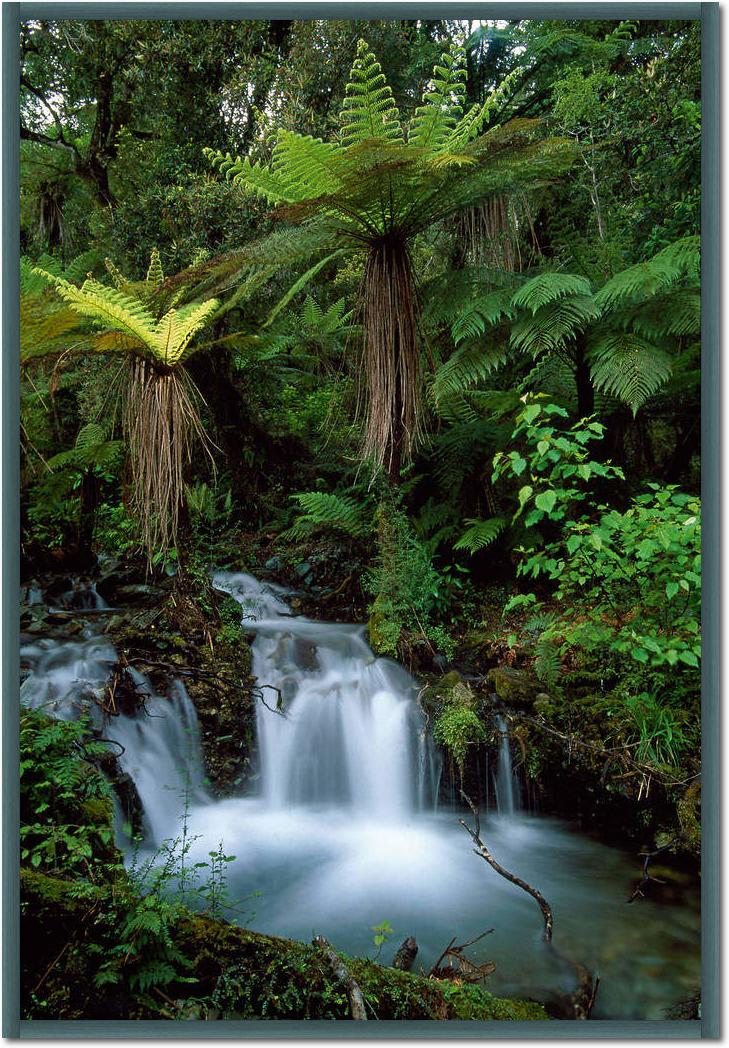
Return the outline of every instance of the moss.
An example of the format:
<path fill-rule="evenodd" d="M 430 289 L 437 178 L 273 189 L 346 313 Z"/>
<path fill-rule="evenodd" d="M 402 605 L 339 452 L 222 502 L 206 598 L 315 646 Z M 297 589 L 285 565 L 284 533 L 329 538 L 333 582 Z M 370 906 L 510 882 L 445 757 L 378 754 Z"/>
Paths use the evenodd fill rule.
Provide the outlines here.
<path fill-rule="evenodd" d="M 332 975 L 331 969 L 319 950 L 303 943 L 266 936 L 197 916 L 181 925 L 181 946 L 188 955 L 195 958 L 195 973 L 210 996 L 210 1002 L 224 1017 L 294 1019 L 348 1019 L 350 1013 L 346 995 Z M 360 987 L 374 1014 L 380 1019 L 524 1019 L 543 1020 L 547 1017 L 541 1006 L 532 1002 L 503 1000 L 494 997 L 481 987 L 460 985 L 429 979 L 382 966 L 365 959 L 344 957 L 345 963 Z"/>
<path fill-rule="evenodd" d="M 541 690 L 534 674 L 530 671 L 506 666 L 501 666 L 490 669 L 487 674 L 487 681 L 500 700 L 508 706 L 531 706 L 536 696 Z"/>
<path fill-rule="evenodd" d="M 249 931 L 203 916 L 190 914 L 180 920 L 172 932 L 177 946 L 193 962 L 187 974 L 196 983 L 167 986 L 166 997 L 183 1002 L 175 1018 L 350 1019 L 347 996 L 320 950 L 304 943 Z M 94 986 L 94 975 L 104 958 L 104 943 L 95 940 L 102 892 L 90 885 L 79 895 L 79 885 L 27 869 L 22 875 L 23 913 L 22 928 L 25 1013 L 37 1018 L 170 1018 L 170 1014 L 156 1000 L 121 987 L 100 989 Z M 538 1003 L 497 999 L 482 987 L 430 979 L 384 967 L 364 958 L 343 958 L 375 1016 L 380 1019 L 481 1020 L 547 1020 L 546 1014 Z M 50 966 L 39 995 L 32 992 Z M 63 964 L 52 963 L 63 949 Z"/>

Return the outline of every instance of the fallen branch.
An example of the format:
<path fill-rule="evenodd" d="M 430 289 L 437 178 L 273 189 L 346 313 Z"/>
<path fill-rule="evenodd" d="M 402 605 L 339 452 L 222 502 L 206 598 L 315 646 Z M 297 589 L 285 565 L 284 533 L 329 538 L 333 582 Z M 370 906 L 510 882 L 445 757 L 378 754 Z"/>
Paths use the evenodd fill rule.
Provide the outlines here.
<path fill-rule="evenodd" d="M 496 968 L 495 962 L 491 961 L 478 965 L 465 956 L 464 951 L 469 947 L 477 943 L 487 935 L 492 933 L 495 929 L 491 928 L 463 944 L 456 945 L 454 936 L 445 948 L 429 972 L 429 977 L 444 979 L 458 977 L 469 983 L 475 983 L 493 973 Z M 449 964 L 447 968 L 441 968 L 441 962 L 449 957 Z M 454 957 L 458 963 L 458 969 L 453 968 L 451 961 Z"/>
<path fill-rule="evenodd" d="M 642 879 L 636 886 L 630 898 L 627 900 L 628 904 L 633 903 L 637 897 L 644 897 L 643 889 L 651 882 L 663 885 L 665 882 L 653 876 L 649 872 L 649 868 L 651 860 L 662 852 L 671 847 L 674 842 L 672 839 L 669 843 L 652 852 L 640 854 L 644 858 L 642 874 Z"/>
<path fill-rule="evenodd" d="M 545 943 L 551 943 L 553 931 L 553 916 L 551 908 L 541 893 L 519 877 L 506 870 L 492 855 L 480 836 L 480 820 L 478 809 L 462 789 L 460 794 L 472 811 L 475 821 L 475 830 L 471 829 L 464 819 L 458 819 L 459 823 L 465 828 L 475 845 L 474 851 L 481 857 L 498 873 L 507 880 L 519 887 L 533 897 L 539 905 L 544 921 L 544 928 L 543 939 Z"/>
<path fill-rule="evenodd" d="M 324 954 L 336 978 L 346 989 L 349 1002 L 350 1012 L 352 1020 L 367 1020 L 365 1000 L 358 984 L 342 960 L 323 936 L 316 936 L 313 940 L 313 945 L 318 947 Z"/>

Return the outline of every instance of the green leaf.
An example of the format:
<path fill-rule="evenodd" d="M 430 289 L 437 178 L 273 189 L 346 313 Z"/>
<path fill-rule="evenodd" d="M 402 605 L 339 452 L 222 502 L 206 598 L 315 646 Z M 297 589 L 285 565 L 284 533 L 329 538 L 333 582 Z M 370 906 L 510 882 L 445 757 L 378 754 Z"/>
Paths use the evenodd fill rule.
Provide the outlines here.
<path fill-rule="evenodd" d="M 550 490 L 537 495 L 535 499 L 535 505 L 546 513 L 551 513 L 557 501 L 557 496 L 556 492 Z"/>
<path fill-rule="evenodd" d="M 665 591 L 667 596 L 670 601 L 673 597 L 677 594 L 679 589 L 679 585 L 674 581 L 670 581 L 666 583 Z"/>

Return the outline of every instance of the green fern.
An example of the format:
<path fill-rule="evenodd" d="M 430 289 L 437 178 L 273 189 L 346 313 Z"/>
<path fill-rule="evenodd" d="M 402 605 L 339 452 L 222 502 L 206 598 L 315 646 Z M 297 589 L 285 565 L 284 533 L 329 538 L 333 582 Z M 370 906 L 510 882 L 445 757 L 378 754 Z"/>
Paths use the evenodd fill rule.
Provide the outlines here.
<path fill-rule="evenodd" d="M 577 294 L 552 301 L 538 308 L 532 316 L 527 316 L 514 325 L 511 332 L 511 344 L 515 349 L 529 354 L 535 358 L 546 353 L 554 353 L 600 316 L 600 312 L 591 296 Z"/>
<path fill-rule="evenodd" d="M 672 366 L 671 358 L 656 346 L 635 334 L 621 332 L 602 336 L 594 342 L 591 348 L 592 365 L 591 376 L 596 387 L 616 397 L 629 406 L 635 415 L 639 409 L 670 377 Z"/>
<path fill-rule="evenodd" d="M 404 137 L 398 110 L 380 64 L 364 40 L 360 40 L 346 89 L 341 118 L 341 140 L 344 147 L 355 146 L 368 141 L 380 139 L 390 142 L 402 142 Z"/>
<path fill-rule="evenodd" d="M 117 466 L 121 459 L 123 446 L 121 441 L 107 441 L 103 428 L 94 422 L 80 428 L 76 438 L 74 448 L 57 454 L 47 460 L 47 465 L 52 471 L 69 468 L 84 471 L 94 467 L 103 468 L 111 468 Z"/>
<path fill-rule="evenodd" d="M 154 254 L 150 268 L 151 277 L 144 285 L 145 291 L 141 296 L 134 293 L 133 285 L 125 282 L 123 291 L 119 287 L 112 289 L 89 278 L 79 288 L 67 280 L 37 266 L 32 274 L 47 280 L 75 315 L 89 319 L 94 326 L 102 328 L 105 334 L 90 345 L 102 352 L 133 352 L 149 356 L 157 363 L 172 368 L 194 352 L 192 342 L 196 334 L 210 322 L 218 307 L 218 301 L 214 299 L 170 309 L 158 320 L 150 310 L 147 300 L 148 287 L 161 275 L 158 256 L 155 263 Z"/>
<path fill-rule="evenodd" d="M 485 520 L 468 519 L 464 522 L 469 526 L 454 545 L 454 550 L 465 550 L 472 554 L 474 554 L 492 543 L 506 527 L 506 521 L 498 517 Z"/>
<path fill-rule="evenodd" d="M 590 296 L 592 292 L 590 283 L 585 277 L 561 273 L 543 273 L 526 282 L 522 287 L 518 289 L 511 299 L 512 305 L 520 309 L 528 309 L 533 315 L 545 305 L 565 296 Z"/>
<path fill-rule="evenodd" d="M 288 530 L 282 533 L 282 537 L 298 541 L 321 529 L 333 529 L 357 538 L 364 538 L 373 530 L 372 514 L 367 512 L 368 507 L 352 496 L 341 496 L 330 493 L 316 492 L 298 493 L 292 497 L 303 511 Z"/>
<path fill-rule="evenodd" d="M 649 260 L 624 270 L 606 283 L 595 296 L 596 303 L 603 311 L 620 307 L 629 306 L 662 293 L 683 280 L 698 286 L 700 271 L 700 239 L 697 235 L 680 239 L 659 252 Z"/>

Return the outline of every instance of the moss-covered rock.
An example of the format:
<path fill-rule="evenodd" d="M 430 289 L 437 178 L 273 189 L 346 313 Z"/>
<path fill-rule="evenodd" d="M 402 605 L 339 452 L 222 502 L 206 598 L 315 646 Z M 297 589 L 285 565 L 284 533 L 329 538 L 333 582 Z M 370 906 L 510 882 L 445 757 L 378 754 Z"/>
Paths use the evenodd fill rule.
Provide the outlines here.
<path fill-rule="evenodd" d="M 501 702 L 510 707 L 528 707 L 532 706 L 537 695 L 541 690 L 536 676 L 532 671 L 508 666 L 499 666 L 489 670 L 486 676 L 488 684 Z"/>

